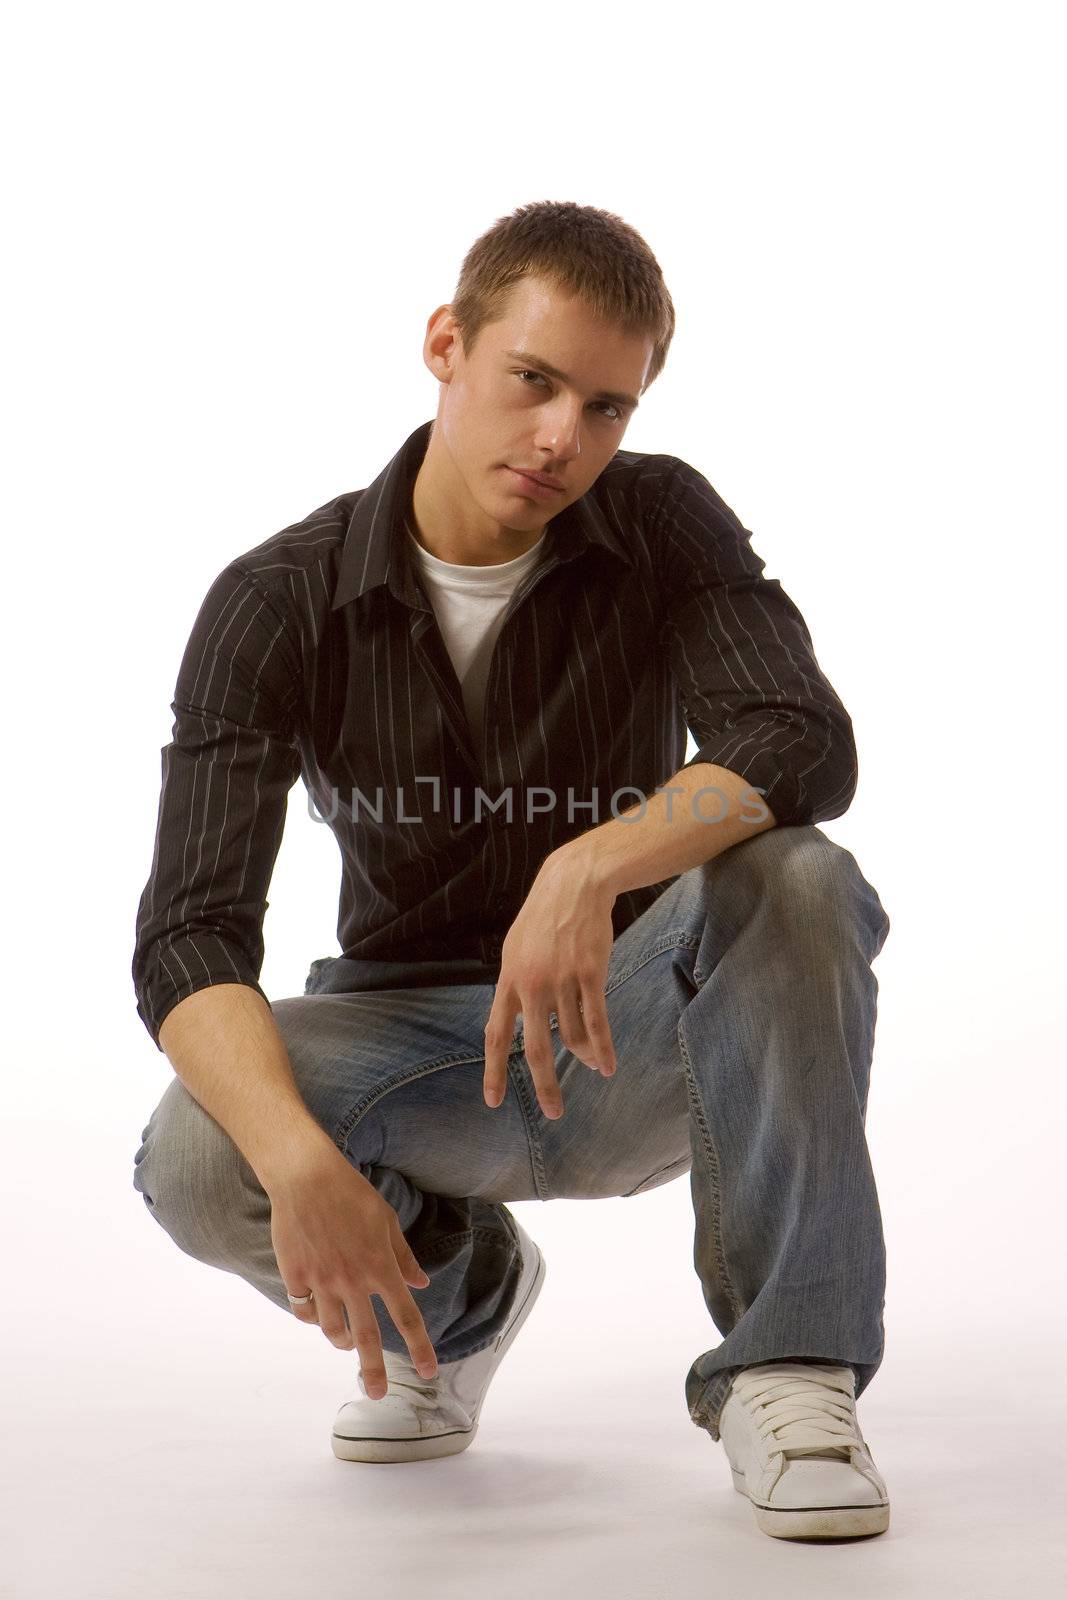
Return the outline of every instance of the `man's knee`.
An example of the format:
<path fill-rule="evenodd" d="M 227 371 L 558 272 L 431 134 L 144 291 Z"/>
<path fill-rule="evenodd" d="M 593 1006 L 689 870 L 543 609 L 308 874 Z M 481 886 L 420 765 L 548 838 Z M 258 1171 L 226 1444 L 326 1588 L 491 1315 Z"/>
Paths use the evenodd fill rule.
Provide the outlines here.
<path fill-rule="evenodd" d="M 183 1251 L 203 1261 L 218 1262 L 227 1256 L 227 1242 L 257 1199 L 268 1205 L 255 1173 L 229 1135 L 175 1076 L 149 1120 L 134 1160 L 133 1186 L 141 1193 L 150 1212 Z"/>
<path fill-rule="evenodd" d="M 739 881 L 752 908 L 770 898 L 780 902 L 786 916 L 820 924 L 826 937 L 858 925 L 864 929 L 871 944 L 869 956 L 880 949 L 889 930 L 889 919 L 876 891 L 863 874 L 852 852 L 829 838 L 817 825 L 775 826 L 741 842 L 707 864 L 712 880 L 710 887 L 714 894 L 714 879 L 726 875 Z"/>

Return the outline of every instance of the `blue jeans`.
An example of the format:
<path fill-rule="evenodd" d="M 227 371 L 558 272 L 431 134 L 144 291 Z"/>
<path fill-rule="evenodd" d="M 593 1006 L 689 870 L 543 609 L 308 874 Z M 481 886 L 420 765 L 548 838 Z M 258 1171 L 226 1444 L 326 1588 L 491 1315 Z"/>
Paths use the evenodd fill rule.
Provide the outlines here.
<path fill-rule="evenodd" d="M 694 1266 L 721 1343 L 696 1357 L 684 1381 L 689 1416 L 715 1438 L 729 1382 L 740 1367 L 791 1356 L 851 1365 L 861 1394 L 882 1360 L 885 1253 L 880 1210 L 864 1129 L 879 985 L 871 967 L 889 932 L 889 918 L 851 853 L 811 825 L 772 827 L 680 875 L 614 943 L 604 988 L 618 1071 L 606 1080 L 571 1055 L 550 1018 L 565 1115 L 553 1121 L 541 1113 L 524 1053 L 521 1018 L 508 1056 L 508 1092 L 498 1110 L 483 1101 L 484 1031 L 495 992 L 489 982 L 442 982 L 450 963 L 412 964 L 327 958 L 314 962 L 304 995 L 271 1002 L 299 1090 L 311 1114 L 392 1207 L 430 1284 L 413 1291 L 440 1363 L 488 1346 L 506 1321 L 519 1281 L 518 1239 L 506 1201 L 631 1197 L 689 1171 L 695 1221 Z M 238 1275 L 291 1315 L 272 1247 L 269 1199 L 233 1141 L 174 1077 L 151 1117 L 135 1159 L 134 1183 L 154 1216 L 186 1254 Z M 372 1301 L 385 1349 L 406 1352 L 406 1344 L 377 1296 Z"/>

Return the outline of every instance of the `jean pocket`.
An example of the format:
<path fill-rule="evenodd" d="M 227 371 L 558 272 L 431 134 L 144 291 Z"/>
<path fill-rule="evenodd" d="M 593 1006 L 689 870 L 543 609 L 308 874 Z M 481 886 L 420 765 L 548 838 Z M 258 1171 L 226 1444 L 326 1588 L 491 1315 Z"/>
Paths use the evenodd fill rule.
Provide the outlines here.
<path fill-rule="evenodd" d="M 629 1191 L 625 1192 L 621 1197 L 626 1198 L 634 1196 L 663 1185 L 690 1170 L 693 1156 L 690 1152 L 681 1158 L 676 1159 L 657 1170 Z"/>

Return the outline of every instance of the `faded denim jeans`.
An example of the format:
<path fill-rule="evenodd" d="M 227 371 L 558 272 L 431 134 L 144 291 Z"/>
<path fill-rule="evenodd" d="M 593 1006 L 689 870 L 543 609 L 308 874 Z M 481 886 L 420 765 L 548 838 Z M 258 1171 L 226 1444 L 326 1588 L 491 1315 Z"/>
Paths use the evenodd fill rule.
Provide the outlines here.
<path fill-rule="evenodd" d="M 300 1093 L 312 1116 L 393 1208 L 430 1285 L 411 1290 L 442 1364 L 488 1346 L 506 1321 L 519 1282 L 518 1240 L 507 1201 L 632 1197 L 689 1171 L 695 1228 L 694 1262 L 708 1312 L 723 1341 L 695 1358 L 684 1380 L 688 1414 L 715 1439 L 729 1382 L 740 1367 L 785 1357 L 851 1365 L 861 1394 L 883 1359 L 885 1256 L 881 1214 L 864 1130 L 879 986 L 871 967 L 891 926 L 879 898 L 850 853 L 810 825 L 771 827 L 680 875 L 614 943 L 604 991 L 618 1069 L 606 1080 L 567 1051 L 550 1016 L 564 1116 L 544 1117 L 524 1055 L 521 1017 L 508 1056 L 508 1092 L 497 1110 L 483 1101 L 484 1031 L 495 993 L 492 983 L 441 983 L 442 971 L 461 963 L 407 964 L 324 958 L 313 963 L 304 995 L 271 1002 Z M 175 1077 L 153 1112 L 135 1159 L 134 1183 L 152 1214 L 185 1253 L 242 1278 L 291 1315 L 272 1247 L 269 1198 L 233 1141 Z M 378 1296 L 371 1299 L 386 1350 L 406 1351 L 406 1344 Z M 640 1294 L 640 1258 L 633 1260 L 634 1294 Z"/>

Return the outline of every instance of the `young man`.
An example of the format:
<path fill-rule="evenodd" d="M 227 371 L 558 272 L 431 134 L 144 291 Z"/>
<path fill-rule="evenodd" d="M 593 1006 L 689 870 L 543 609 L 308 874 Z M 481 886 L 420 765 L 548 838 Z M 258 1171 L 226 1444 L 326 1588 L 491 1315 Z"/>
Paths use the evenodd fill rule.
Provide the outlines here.
<path fill-rule="evenodd" d="M 431 1460 L 470 1445 L 490 1379 L 540 1292 L 545 1261 L 506 1201 L 632 1195 L 691 1172 L 697 1274 L 723 1343 L 695 1359 L 684 1384 L 691 1419 L 724 1444 L 735 1480 L 766 1533 L 793 1538 L 880 1533 L 888 1524 L 888 1495 L 859 1430 L 854 1402 L 883 1359 L 884 1239 L 864 1128 L 885 910 L 853 858 L 814 825 L 847 810 L 858 780 L 851 720 L 818 665 L 803 617 L 751 548 L 748 532 L 699 471 L 678 458 L 620 449 L 630 417 L 664 363 L 675 317 L 657 262 L 640 236 L 612 214 L 553 201 L 502 218 L 467 254 L 455 299 L 429 317 L 423 357 L 440 386 L 436 418 L 415 430 L 369 488 L 343 494 L 228 564 L 207 593 L 179 671 L 151 872 L 138 910 L 134 976 L 140 1016 L 177 1073 L 144 1131 L 133 1180 L 153 1214 L 186 1253 L 235 1274 L 360 1358 L 361 1397 L 342 1406 L 331 1437 L 342 1460 Z M 304 995 L 269 1002 L 260 985 L 263 912 L 290 789 L 300 776 L 343 852 L 338 955 L 313 961 Z M 699 750 L 683 764 L 688 724 Z"/>

